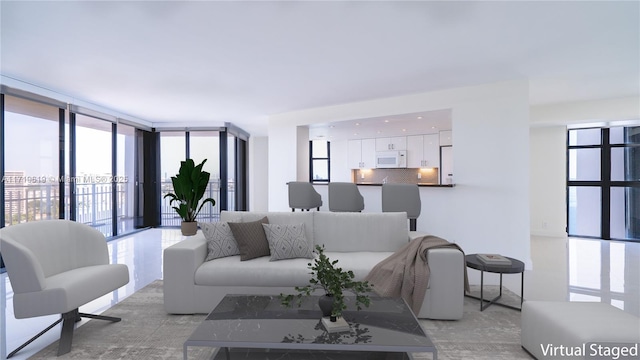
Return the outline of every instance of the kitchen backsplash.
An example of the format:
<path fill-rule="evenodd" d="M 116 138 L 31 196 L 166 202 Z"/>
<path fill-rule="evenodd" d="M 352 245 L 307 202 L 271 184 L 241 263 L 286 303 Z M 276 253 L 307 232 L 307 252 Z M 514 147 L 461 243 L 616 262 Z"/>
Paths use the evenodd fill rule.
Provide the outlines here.
<path fill-rule="evenodd" d="M 387 183 L 397 183 L 416 184 L 420 183 L 425 184 L 438 184 L 439 182 L 438 168 L 423 169 L 417 168 L 395 168 L 393 169 L 380 169 L 352 170 L 352 180 L 358 184 L 375 183 L 377 184 L 385 182 L 385 177 Z M 418 178 L 418 174 L 420 174 L 420 179 Z"/>

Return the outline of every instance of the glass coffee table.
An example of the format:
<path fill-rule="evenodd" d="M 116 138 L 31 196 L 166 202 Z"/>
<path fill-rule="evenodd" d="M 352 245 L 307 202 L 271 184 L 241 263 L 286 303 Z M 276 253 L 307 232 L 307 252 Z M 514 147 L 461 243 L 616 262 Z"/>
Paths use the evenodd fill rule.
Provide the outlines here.
<path fill-rule="evenodd" d="M 353 298 L 347 298 L 347 308 L 342 315 L 350 325 L 350 331 L 328 333 L 321 322 L 321 313 L 318 307 L 318 296 L 305 297 L 301 307 L 286 308 L 282 305 L 278 296 L 260 295 L 227 295 L 183 344 L 184 359 L 188 360 L 188 347 L 205 347 L 218 348 L 211 358 L 229 360 L 234 358 L 249 359 L 271 359 L 282 358 L 325 359 L 329 357 L 333 359 L 412 359 L 412 353 L 429 352 L 433 354 L 433 359 L 437 360 L 437 349 L 403 299 L 399 298 L 372 297 L 370 306 L 359 311 L 355 310 Z"/>

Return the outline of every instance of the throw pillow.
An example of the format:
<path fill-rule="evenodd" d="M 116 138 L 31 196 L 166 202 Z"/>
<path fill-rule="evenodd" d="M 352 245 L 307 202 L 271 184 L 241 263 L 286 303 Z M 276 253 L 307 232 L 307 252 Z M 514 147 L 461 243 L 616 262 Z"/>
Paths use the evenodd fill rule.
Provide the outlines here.
<path fill-rule="evenodd" d="M 295 258 L 306 258 L 310 259 L 314 258 L 313 253 L 313 247 L 306 238 L 304 224 L 289 225 L 273 224 L 262 224 L 268 242 L 271 255 L 270 261 Z"/>
<path fill-rule="evenodd" d="M 237 243 L 229 226 L 226 222 L 207 223 L 203 222 L 199 222 L 199 225 L 207 241 L 208 252 L 205 261 L 209 261 L 214 259 L 236 255 L 240 254 Z"/>
<path fill-rule="evenodd" d="M 228 224 L 238 245 L 240 251 L 241 261 L 249 260 L 255 258 L 270 255 L 269 247 L 262 224 L 264 223 L 268 223 L 268 218 L 264 217 L 263 219 L 257 221 L 251 222 L 236 223 L 230 222 Z"/>

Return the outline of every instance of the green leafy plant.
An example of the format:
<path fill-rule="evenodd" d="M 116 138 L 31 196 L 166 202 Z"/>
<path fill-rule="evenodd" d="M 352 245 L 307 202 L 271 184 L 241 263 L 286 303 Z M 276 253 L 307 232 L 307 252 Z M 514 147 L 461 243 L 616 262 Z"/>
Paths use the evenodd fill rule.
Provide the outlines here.
<path fill-rule="evenodd" d="M 324 253 L 324 246 L 315 245 L 318 256 L 312 263 L 308 263 L 308 266 L 311 271 L 311 278 L 308 285 L 303 287 L 294 287 L 298 294 L 280 294 L 280 298 L 283 305 L 289 307 L 296 303 L 300 307 L 303 296 L 310 296 L 314 290 L 322 288 L 327 296 L 332 296 L 334 300 L 331 316 L 336 318 L 341 316 L 343 311 L 347 308 L 343 292 L 348 291 L 355 295 L 355 302 L 357 310 L 361 310 L 363 305 L 367 307 L 370 305 L 370 297 L 366 294 L 372 290 L 372 286 L 366 281 L 354 281 L 354 275 L 353 271 L 345 271 L 341 268 L 336 266 L 338 260 L 331 261 Z"/>
<path fill-rule="evenodd" d="M 210 178 L 210 173 L 202 170 L 203 166 L 207 159 L 204 159 L 197 167 L 192 159 L 188 159 L 181 161 L 181 165 L 177 175 L 171 177 L 174 193 L 168 193 L 163 198 L 170 198 L 170 204 L 179 216 L 186 222 L 194 222 L 201 209 L 206 203 L 210 203 L 215 207 L 215 200 L 211 198 L 204 199 L 201 204 L 200 201 L 203 197 Z"/>

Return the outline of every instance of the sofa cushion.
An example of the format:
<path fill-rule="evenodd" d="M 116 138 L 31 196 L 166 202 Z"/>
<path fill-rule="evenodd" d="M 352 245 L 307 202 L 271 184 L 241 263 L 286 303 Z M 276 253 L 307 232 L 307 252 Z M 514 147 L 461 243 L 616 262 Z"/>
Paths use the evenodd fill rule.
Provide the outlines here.
<path fill-rule="evenodd" d="M 255 258 L 269 255 L 269 245 L 262 226 L 263 223 L 268 223 L 268 219 L 266 216 L 257 221 L 245 222 L 238 223 L 230 222 L 228 224 L 238 245 L 240 251 L 241 261 L 245 261 Z"/>
<path fill-rule="evenodd" d="M 240 253 L 237 243 L 229 226 L 226 222 L 217 222 L 213 223 L 199 222 L 199 225 L 207 241 L 208 254 L 204 261 L 209 261 L 215 259 L 228 256 L 239 255 Z"/>
<path fill-rule="evenodd" d="M 304 228 L 304 224 L 289 225 L 275 224 L 262 224 L 268 241 L 271 256 L 270 261 L 297 258 L 302 258 L 313 259 L 313 244 L 306 239 Z"/>
<path fill-rule="evenodd" d="M 407 244 L 409 239 L 408 220 L 405 213 L 347 213 L 313 212 L 314 216 L 314 240 L 316 245 L 325 245 L 326 252 L 374 251 L 393 252 Z"/>
<path fill-rule="evenodd" d="M 393 254 L 393 252 L 329 252 L 325 252 L 325 254 L 331 261 L 338 260 L 338 262 L 335 266 L 339 267 L 346 271 L 350 270 L 354 272 L 354 281 L 362 281 L 374 266 L 389 256 Z"/>
<path fill-rule="evenodd" d="M 304 286 L 309 284 L 310 277 L 307 265 L 311 260 L 302 258 L 280 260 L 280 261 L 270 261 L 269 257 L 263 257 L 252 259 L 248 261 L 241 261 L 239 256 L 231 256 L 204 263 L 195 271 L 195 284 L 205 286 L 249 286 L 272 287 L 281 287 Z"/>

